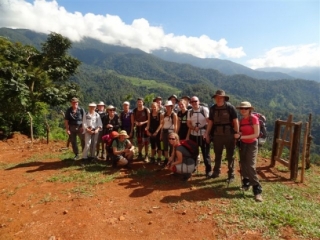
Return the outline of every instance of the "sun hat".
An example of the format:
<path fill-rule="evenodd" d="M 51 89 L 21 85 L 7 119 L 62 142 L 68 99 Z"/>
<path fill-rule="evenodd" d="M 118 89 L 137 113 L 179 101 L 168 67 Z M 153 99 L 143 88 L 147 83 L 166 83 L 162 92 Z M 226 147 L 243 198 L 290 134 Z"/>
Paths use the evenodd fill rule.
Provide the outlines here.
<path fill-rule="evenodd" d="M 127 101 L 125 101 L 124 100 L 123 105 L 129 105 L 131 104 Z"/>
<path fill-rule="evenodd" d="M 164 106 L 173 106 L 173 104 L 171 100 L 166 100 Z"/>
<path fill-rule="evenodd" d="M 91 107 L 96 107 L 97 106 L 96 103 L 92 102 L 91 104 L 90 102 L 88 106 Z"/>
<path fill-rule="evenodd" d="M 99 106 L 105 106 L 104 102 L 102 101 L 101 101 L 96 105 Z"/>
<path fill-rule="evenodd" d="M 211 97 L 214 98 L 218 96 L 224 97 L 226 102 L 227 101 L 229 100 L 229 95 L 228 97 L 225 93 L 225 91 L 221 90 L 217 90 L 216 93 Z"/>
<path fill-rule="evenodd" d="M 116 107 L 112 106 L 114 105 L 109 105 L 107 108 L 107 110 L 111 110 L 112 109 L 116 110 Z"/>
<path fill-rule="evenodd" d="M 125 130 L 121 130 L 118 135 L 119 136 L 125 136 L 126 138 L 130 138 L 129 137 L 126 131 Z"/>
<path fill-rule="evenodd" d="M 174 94 L 172 95 L 167 99 L 170 100 L 172 99 L 170 98 L 175 98 L 177 102 L 179 101 L 176 95 Z"/>
<path fill-rule="evenodd" d="M 245 108 L 249 108 L 250 110 L 254 110 L 254 108 L 251 104 L 250 102 L 246 101 L 243 102 L 242 103 L 241 101 L 240 106 L 235 107 L 238 109 Z"/>
<path fill-rule="evenodd" d="M 75 97 L 74 96 L 71 100 L 71 102 L 79 102 L 79 99 Z"/>

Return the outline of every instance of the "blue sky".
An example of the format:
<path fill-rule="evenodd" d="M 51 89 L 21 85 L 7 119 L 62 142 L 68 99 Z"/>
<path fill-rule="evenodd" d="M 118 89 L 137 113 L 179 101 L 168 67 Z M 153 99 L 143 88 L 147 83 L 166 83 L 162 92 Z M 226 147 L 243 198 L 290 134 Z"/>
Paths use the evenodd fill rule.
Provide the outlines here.
<path fill-rule="evenodd" d="M 81 40 L 82 37 L 89 36 L 96 38 L 108 43 L 137 47 L 147 52 L 163 47 L 171 48 L 178 52 L 189 53 L 199 57 L 214 57 L 230 60 L 252 68 L 273 66 L 282 67 L 320 66 L 320 9 L 318 0 L 271 0 L 267 1 L 249 0 L 220 0 L 202 1 L 162 0 L 158 1 L 118 0 L 114 1 L 106 0 L 63 0 L 51 1 L 39 0 L 35 1 L 11 0 L 0 0 L 0 19 L 0 27 L 26 28 L 43 32 L 57 31 L 73 40 Z"/>

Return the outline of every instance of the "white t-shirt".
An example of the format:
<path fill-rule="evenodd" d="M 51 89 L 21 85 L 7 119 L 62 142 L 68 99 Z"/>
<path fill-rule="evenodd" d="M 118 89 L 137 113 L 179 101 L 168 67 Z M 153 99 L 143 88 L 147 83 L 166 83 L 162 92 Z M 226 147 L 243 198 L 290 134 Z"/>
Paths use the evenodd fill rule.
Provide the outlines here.
<path fill-rule="evenodd" d="M 200 129 L 198 132 L 193 130 L 192 129 L 190 135 L 199 136 L 203 135 L 206 133 L 206 129 L 204 128 L 207 124 L 207 120 L 206 120 L 209 116 L 209 110 L 207 107 L 201 106 L 197 110 L 193 109 L 188 110 L 188 121 L 191 121 L 193 127 L 199 127 Z M 201 110 L 202 107 L 203 109 L 204 117 L 203 115 L 200 110 Z M 193 112 L 193 113 L 191 117 L 191 112 Z"/>

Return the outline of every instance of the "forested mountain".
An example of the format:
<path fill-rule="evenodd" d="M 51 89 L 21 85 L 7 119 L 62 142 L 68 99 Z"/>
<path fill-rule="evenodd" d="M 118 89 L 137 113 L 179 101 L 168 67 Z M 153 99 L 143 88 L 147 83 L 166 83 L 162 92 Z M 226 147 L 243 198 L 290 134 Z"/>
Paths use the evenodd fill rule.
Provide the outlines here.
<path fill-rule="evenodd" d="M 285 73 L 296 78 L 300 78 L 309 80 L 313 80 L 319 82 L 320 82 L 320 67 L 308 67 L 290 68 L 271 67 L 267 68 L 260 68 L 255 70 L 259 70 L 267 72 L 280 72 Z"/>
<path fill-rule="evenodd" d="M 78 83 L 82 91 L 79 95 L 84 106 L 91 101 L 102 101 L 120 107 L 123 100 L 130 100 L 133 105 L 138 95 L 142 97 L 160 95 L 165 98 L 173 94 L 180 96 L 185 94 L 199 96 L 200 100 L 211 105 L 212 101 L 211 97 L 217 89 L 224 89 L 230 97 L 230 101 L 235 105 L 241 101 L 248 100 L 255 106 L 258 111 L 264 113 L 268 119 L 268 128 L 272 131 L 274 122 L 277 118 L 286 119 L 290 113 L 294 114 L 294 121 L 306 120 L 309 113 L 314 113 L 314 122 L 312 132 L 315 137 L 314 141 L 320 146 L 320 100 L 319 95 L 320 83 L 298 79 L 268 80 L 257 79 L 246 75 L 226 75 L 214 69 L 195 67 L 189 64 L 182 64 L 165 61 L 155 56 L 136 49 L 105 44 L 93 39 L 86 38 L 80 42 L 73 42 L 70 54 L 82 62 L 77 74 L 71 78 L 73 82 Z M 1 28 L 0 35 L 5 37 L 14 42 L 20 41 L 24 44 L 29 44 L 39 48 L 41 42 L 46 40 L 46 35 L 37 33 L 27 30 L 16 30 Z"/>

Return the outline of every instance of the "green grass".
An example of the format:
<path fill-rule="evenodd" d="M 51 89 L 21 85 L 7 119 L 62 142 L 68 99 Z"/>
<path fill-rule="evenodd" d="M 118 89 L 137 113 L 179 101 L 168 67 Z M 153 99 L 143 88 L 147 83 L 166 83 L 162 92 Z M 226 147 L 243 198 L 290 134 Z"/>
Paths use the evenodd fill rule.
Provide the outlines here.
<path fill-rule="evenodd" d="M 212 188 L 223 202 L 219 201 L 214 205 L 223 213 L 212 216 L 213 220 L 217 221 L 220 228 L 224 229 L 230 236 L 247 230 L 261 233 L 264 238 L 269 239 L 281 239 L 281 233 L 282 229 L 290 228 L 298 239 L 320 239 L 320 210 L 319 206 L 320 202 L 320 195 L 319 188 L 320 180 L 319 171 L 310 170 L 306 172 L 307 182 L 307 186 L 295 183 L 289 185 L 278 182 L 262 182 L 263 191 L 262 195 L 264 200 L 261 204 L 254 201 L 252 190 L 243 193 L 240 189 L 240 180 L 238 179 L 233 183 L 228 188 L 218 180 L 208 180 L 205 185 L 201 184 L 197 185 L 197 188 Z M 210 204 L 205 202 L 197 202 L 198 206 Z M 198 216 L 202 219 L 209 216 Z"/>

